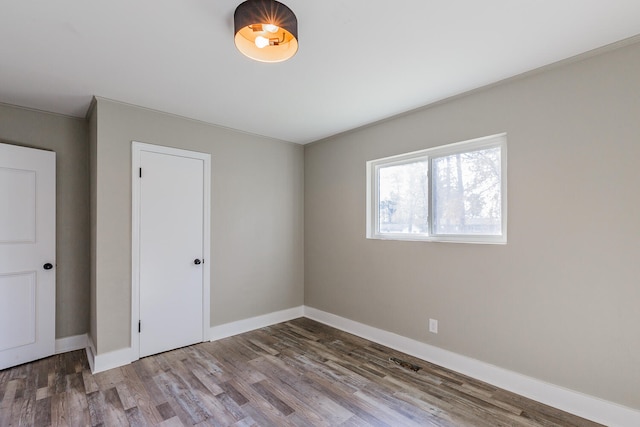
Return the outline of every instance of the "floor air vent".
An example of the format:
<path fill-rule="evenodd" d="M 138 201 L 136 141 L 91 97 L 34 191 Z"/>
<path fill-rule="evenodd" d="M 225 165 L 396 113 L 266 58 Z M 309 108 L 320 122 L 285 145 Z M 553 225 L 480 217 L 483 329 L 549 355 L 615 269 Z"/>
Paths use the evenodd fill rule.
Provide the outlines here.
<path fill-rule="evenodd" d="M 417 372 L 422 368 L 408 362 L 394 357 L 390 357 L 389 360 L 404 368 L 409 369 L 415 372 Z"/>

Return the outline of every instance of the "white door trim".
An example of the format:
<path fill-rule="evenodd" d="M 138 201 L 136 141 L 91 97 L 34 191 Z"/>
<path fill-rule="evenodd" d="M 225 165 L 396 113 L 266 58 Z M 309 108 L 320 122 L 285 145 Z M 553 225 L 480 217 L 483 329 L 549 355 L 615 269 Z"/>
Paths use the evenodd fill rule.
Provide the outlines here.
<path fill-rule="evenodd" d="M 140 356 L 138 325 L 140 309 L 140 220 L 140 182 L 139 178 L 140 153 L 144 151 L 185 157 L 203 160 L 204 167 L 203 204 L 204 209 L 203 216 L 203 258 L 205 262 L 203 270 L 203 332 L 202 341 L 209 341 L 210 321 L 210 267 L 211 263 L 210 254 L 210 210 L 211 166 L 210 154 L 132 141 L 132 263 L 131 326 L 131 361 L 139 360 Z"/>

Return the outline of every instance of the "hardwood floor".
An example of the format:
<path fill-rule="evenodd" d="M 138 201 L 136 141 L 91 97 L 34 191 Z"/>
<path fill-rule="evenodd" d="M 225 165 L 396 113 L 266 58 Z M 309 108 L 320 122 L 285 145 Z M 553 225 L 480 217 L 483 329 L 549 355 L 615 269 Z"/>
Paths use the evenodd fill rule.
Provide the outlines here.
<path fill-rule="evenodd" d="M 123 367 L 92 375 L 83 351 L 75 351 L 0 371 L 0 426 L 22 425 L 51 426 L 142 426 L 151 425 L 174 426 L 359 426 L 592 426 L 599 425 L 585 420 L 310 320 L 302 318 L 214 342 L 196 345 L 145 358 Z"/>

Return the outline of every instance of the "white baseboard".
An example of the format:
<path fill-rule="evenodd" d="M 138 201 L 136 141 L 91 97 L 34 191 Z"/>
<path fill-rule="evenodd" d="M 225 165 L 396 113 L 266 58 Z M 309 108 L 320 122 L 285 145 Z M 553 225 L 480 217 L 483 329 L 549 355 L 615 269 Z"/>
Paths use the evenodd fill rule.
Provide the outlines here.
<path fill-rule="evenodd" d="M 92 373 L 96 372 L 95 371 L 95 353 L 96 355 L 95 345 L 93 340 L 91 336 L 87 334 L 87 339 L 86 354 L 89 366 Z"/>
<path fill-rule="evenodd" d="M 258 329 L 275 324 L 288 321 L 296 318 L 303 317 L 304 313 L 304 307 L 300 306 L 293 308 L 284 310 L 233 322 L 211 327 L 209 337 L 211 341 L 215 341 L 221 339 Z"/>
<path fill-rule="evenodd" d="M 87 356 L 92 374 L 94 374 L 118 367 L 126 365 L 132 362 L 132 349 L 129 347 L 101 354 L 97 354 L 93 340 L 89 336 L 87 350 Z"/>
<path fill-rule="evenodd" d="M 121 349 L 102 354 L 95 355 L 92 373 L 97 373 L 118 367 L 126 365 L 132 362 L 131 353 L 132 355 L 132 349 L 129 347 Z"/>
<path fill-rule="evenodd" d="M 209 338 L 213 341 L 301 317 L 306 317 L 444 367 L 545 404 L 599 423 L 615 427 L 640 426 L 640 411 L 636 410 L 539 380 L 421 342 L 307 306 L 302 306 L 212 327 Z M 85 347 L 92 372 L 96 373 L 128 364 L 132 361 L 132 348 L 126 348 L 103 354 L 97 355 L 93 341 L 90 336 L 81 335 L 62 339 L 56 342 L 56 352 L 70 351 Z"/>
<path fill-rule="evenodd" d="M 79 335 L 56 339 L 55 344 L 55 354 L 58 354 L 78 350 L 85 349 L 88 344 L 88 335 L 86 334 Z"/>
<path fill-rule="evenodd" d="M 217 326 L 211 328 L 209 338 L 213 341 L 257 329 L 267 326 L 301 317 L 303 317 L 304 310 L 303 306 L 293 308 L 284 310 Z M 102 354 L 97 354 L 93 340 L 88 336 L 86 348 L 87 348 L 87 356 L 92 373 L 96 373 L 121 366 L 126 365 L 139 358 L 133 356 L 133 350 L 129 347 Z"/>
<path fill-rule="evenodd" d="M 640 412 L 633 409 L 539 380 L 421 342 L 313 308 L 304 306 L 304 316 L 308 318 L 375 342 L 482 381 L 559 409 L 593 421 L 614 427 L 640 426 Z"/>

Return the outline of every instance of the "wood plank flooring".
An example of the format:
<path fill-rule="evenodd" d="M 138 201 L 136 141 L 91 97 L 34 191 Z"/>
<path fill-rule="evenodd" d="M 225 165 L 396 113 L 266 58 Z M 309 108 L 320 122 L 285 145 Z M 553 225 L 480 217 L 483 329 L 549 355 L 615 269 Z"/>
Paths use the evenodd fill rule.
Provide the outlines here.
<path fill-rule="evenodd" d="M 26 425 L 45 426 L 193 426 L 442 426 L 596 426 L 596 424 L 357 337 L 307 319 L 302 318 L 214 342 L 198 344 L 142 359 L 129 365 L 93 375 L 89 370 L 84 351 L 75 351 L 0 371 L 0 426 Z M 420 367 L 417 373 L 390 360 L 390 356 Z"/>

